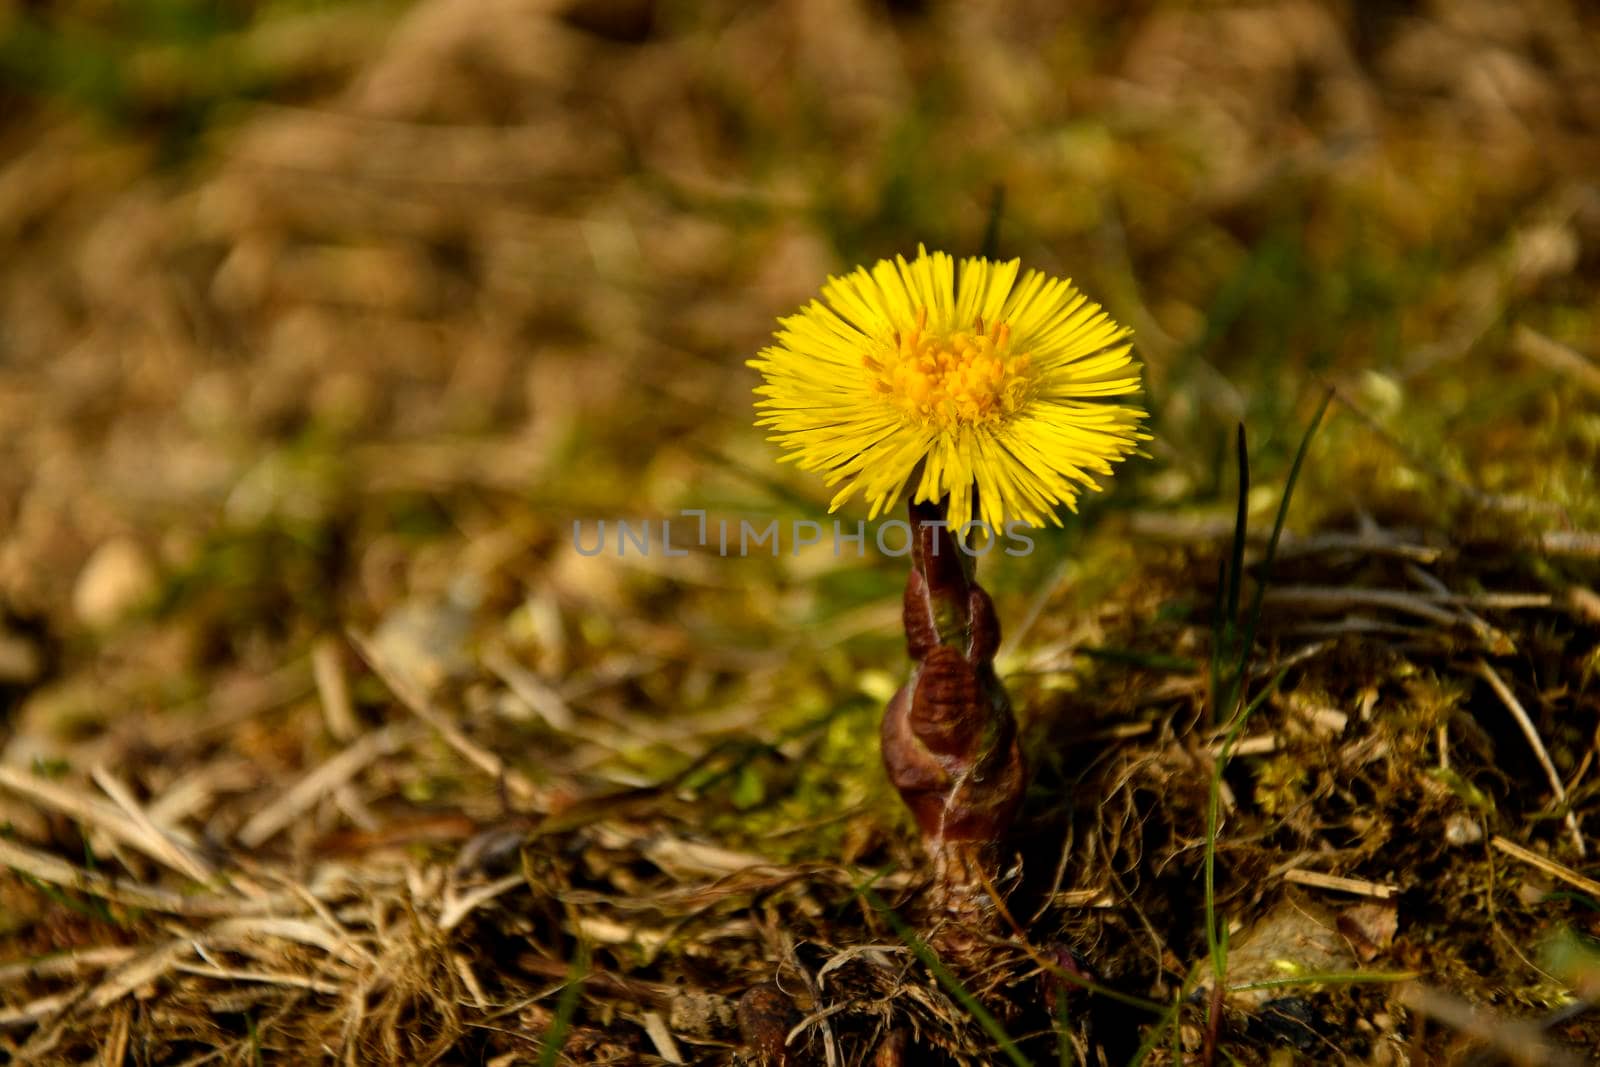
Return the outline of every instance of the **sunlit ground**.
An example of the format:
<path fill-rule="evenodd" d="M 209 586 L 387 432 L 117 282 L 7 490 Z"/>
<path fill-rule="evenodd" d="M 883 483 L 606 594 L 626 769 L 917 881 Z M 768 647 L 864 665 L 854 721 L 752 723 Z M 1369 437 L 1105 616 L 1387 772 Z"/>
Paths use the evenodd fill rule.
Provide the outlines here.
<path fill-rule="evenodd" d="M 80 2 L 0 5 L 0 858 L 0 1048 L 19 1063 L 740 1063 L 799 1063 L 1267 1062 L 1466 1063 L 1481 1049 L 1577 1063 L 1600 1045 L 1595 938 L 1600 935 L 1600 324 L 1600 19 L 1578 3 L 1172 5 L 479 0 L 226 5 Z M 1028 554 L 979 564 L 1005 630 L 998 666 L 1018 707 L 1034 780 L 1008 852 L 1022 859 L 1008 918 L 966 959 L 933 960 L 923 854 L 877 759 L 877 717 L 907 668 L 898 610 L 906 563 L 876 548 L 720 555 L 716 524 L 863 520 L 860 500 L 830 518 L 822 479 L 784 464 L 754 424 L 752 357 L 831 274 L 926 245 L 971 255 L 991 231 L 998 254 L 1071 279 L 1135 332 L 1153 441 Z M 1331 393 L 1299 473 L 1242 692 L 1254 709 L 1226 751 L 1219 714 L 1295 451 Z M 713 536 L 684 555 L 576 551 L 573 523 L 693 528 L 702 509 Z M 1244 579 L 1229 599 L 1242 424 L 1249 463 Z"/>

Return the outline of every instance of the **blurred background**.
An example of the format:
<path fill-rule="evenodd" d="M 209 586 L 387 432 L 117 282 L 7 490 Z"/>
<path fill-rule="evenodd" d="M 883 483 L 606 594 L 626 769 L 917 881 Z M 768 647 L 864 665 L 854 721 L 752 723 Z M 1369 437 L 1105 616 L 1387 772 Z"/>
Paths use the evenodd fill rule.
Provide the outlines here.
<path fill-rule="evenodd" d="M 1000 199 L 998 251 L 1074 281 L 1136 333 L 1156 440 L 1034 556 L 987 570 L 1013 638 L 1002 667 L 1042 669 L 1110 632 L 1174 634 L 1201 610 L 1232 521 L 1234 428 L 1247 426 L 1256 479 L 1251 518 L 1267 524 L 1305 421 L 1330 386 L 1338 396 L 1303 476 L 1290 530 L 1407 525 L 1597 551 L 1600 354 L 1600 10 L 1576 0 L 1213 3 L 623 0 L 262 0 L 0 0 L 0 699 L 5 763 L 114 760 L 152 796 L 203 764 L 208 799 L 185 816 L 227 840 L 273 790 L 394 711 L 389 691 L 361 671 L 342 634 L 367 633 L 426 691 L 450 685 L 466 730 L 554 795 L 658 781 L 730 735 L 767 737 L 831 714 L 806 763 L 736 774 L 727 799 L 743 833 L 811 818 L 805 776 L 827 783 L 830 811 L 882 796 L 871 739 L 878 704 L 902 668 L 896 601 L 903 563 L 820 552 L 749 560 L 582 557 L 570 549 L 572 520 L 671 517 L 686 506 L 729 517 L 821 518 L 829 495 L 817 478 L 792 471 L 752 425 L 750 357 L 828 275 L 917 246 L 976 253 Z M 362 797 L 318 806 L 287 840 L 380 823 L 389 803 L 494 809 L 498 798 L 443 748 L 417 747 L 415 760 L 364 772 Z M 827 856 L 868 848 L 876 816 L 771 846 Z M 332 714 L 325 696 L 342 663 L 352 690 Z"/>
<path fill-rule="evenodd" d="M 467 638 L 505 640 L 549 680 L 617 654 L 676 663 L 653 696 L 681 710 L 728 703 L 751 661 L 820 621 L 828 637 L 802 657 L 825 665 L 841 646 L 894 668 L 896 561 L 813 554 L 773 561 L 581 559 L 569 549 L 571 520 L 669 517 L 685 506 L 729 516 L 817 517 L 828 497 L 819 480 L 773 463 L 777 452 L 752 428 L 750 357 L 829 274 L 916 246 L 976 252 L 1001 192 L 999 251 L 1075 281 L 1137 333 L 1156 439 L 1047 549 L 988 578 L 1005 595 L 1101 551 L 1130 574 L 1137 561 L 1122 535 L 1227 530 L 1235 424 L 1249 430 L 1263 517 L 1311 407 L 1330 384 L 1350 408 L 1327 429 L 1301 505 L 1336 521 L 1391 514 L 1580 531 L 1598 521 L 1594 281 L 1600 246 L 1600 16 L 1580 3 L 937 3 L 434 0 L 416 3 L 10 2 L 0 9 L 0 674 L 12 707 L 10 758 L 30 757 L 131 714 L 205 699 L 222 677 L 255 688 L 322 636 L 383 623 L 457 673 Z M 435 631 L 413 602 L 455 606 L 457 630 Z M 1080 543 L 1106 512 L 1120 516 L 1098 549 Z"/>
<path fill-rule="evenodd" d="M 1000 253 L 1071 278 L 1137 333 L 1157 440 L 1048 549 L 987 578 L 1004 594 L 1072 566 L 1102 512 L 1151 537 L 1228 527 L 1234 425 L 1246 423 L 1261 485 L 1275 487 L 1312 406 L 1329 384 L 1358 412 L 1329 426 L 1302 504 L 1330 516 L 1396 513 L 1507 521 L 1484 500 L 1537 498 L 1540 528 L 1591 528 L 1598 519 L 1594 280 L 1600 249 L 1600 17 L 1582 4 L 1550 2 L 1147 4 L 430 0 L 418 3 L 10 2 L 0 9 L 0 677 L 12 704 L 12 758 L 51 752 L 51 737 L 205 696 L 222 673 L 254 686 L 323 635 L 391 620 L 404 640 L 430 630 L 400 609 L 415 600 L 466 606 L 447 648 L 476 632 L 510 640 L 552 679 L 614 651 L 728 659 L 674 671 L 658 696 L 691 684 L 694 706 L 800 623 L 827 622 L 833 645 L 865 634 L 864 660 L 894 667 L 896 561 L 816 553 L 774 561 L 580 559 L 569 549 L 572 520 L 669 517 L 685 506 L 727 516 L 818 517 L 828 497 L 818 478 L 794 473 L 752 427 L 750 357 L 829 274 L 917 246 L 976 252 L 1001 194 Z"/>

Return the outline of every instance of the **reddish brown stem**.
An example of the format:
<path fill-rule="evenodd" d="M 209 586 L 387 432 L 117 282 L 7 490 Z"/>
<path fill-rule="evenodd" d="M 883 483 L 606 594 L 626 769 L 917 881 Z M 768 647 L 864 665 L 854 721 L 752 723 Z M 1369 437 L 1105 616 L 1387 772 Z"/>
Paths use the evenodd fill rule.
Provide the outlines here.
<path fill-rule="evenodd" d="M 914 662 L 911 677 L 890 702 L 882 726 L 882 753 L 889 777 L 914 814 L 944 890 L 974 890 L 984 877 L 995 877 L 999 845 L 1022 798 L 1026 778 L 1009 701 L 991 664 L 999 643 L 999 627 L 990 598 L 974 579 L 971 559 L 945 524 L 945 504 L 911 504 L 913 563 L 904 598 L 904 622 L 909 653 Z"/>

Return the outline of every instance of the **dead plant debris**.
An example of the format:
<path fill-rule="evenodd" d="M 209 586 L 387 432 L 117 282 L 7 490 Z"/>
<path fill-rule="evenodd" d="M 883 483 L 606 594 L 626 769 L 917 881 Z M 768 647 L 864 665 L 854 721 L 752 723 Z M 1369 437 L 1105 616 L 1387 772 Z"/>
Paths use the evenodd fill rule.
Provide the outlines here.
<path fill-rule="evenodd" d="M 393 5 L 72 3 L 0 9 L 0 922 L 0 1057 L 33 1064 L 1019 1064 L 1591 1062 L 1600 1044 L 1600 865 L 1600 416 L 1596 410 L 1600 21 L 1588 6 L 1556 2 L 1191 5 L 439 0 Z M 906 666 L 895 619 L 904 561 L 827 550 L 725 558 L 713 539 L 681 556 L 575 552 L 572 523 L 756 519 L 821 519 L 827 504 L 751 430 L 748 358 L 826 273 L 917 245 L 975 251 L 999 185 L 1001 249 L 1099 294 L 1140 345 L 1155 441 L 1068 530 L 1041 536 L 1033 556 L 984 564 L 1004 633 L 996 665 L 1018 709 L 1031 779 L 987 923 L 956 924 L 923 893 L 929 874 L 877 760 L 877 718 Z M 1267 584 L 1237 721 L 1212 704 L 1235 524 L 1231 442 L 1240 422 L 1251 444 L 1242 589 Z M 1335 399 L 1309 453 L 1269 575 L 1265 538 L 1308 413 L 1329 389 Z"/>

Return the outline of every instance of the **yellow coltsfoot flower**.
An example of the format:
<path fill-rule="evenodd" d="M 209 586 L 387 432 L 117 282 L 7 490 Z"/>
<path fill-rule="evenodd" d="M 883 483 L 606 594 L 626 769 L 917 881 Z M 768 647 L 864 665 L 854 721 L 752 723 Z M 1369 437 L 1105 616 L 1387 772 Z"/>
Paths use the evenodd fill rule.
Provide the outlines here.
<path fill-rule="evenodd" d="M 949 522 L 957 529 L 978 518 L 995 532 L 1011 522 L 1059 524 L 1056 507 L 1075 509 L 1078 494 L 1149 437 L 1139 429 L 1146 412 L 1121 400 L 1140 391 L 1140 375 L 1127 338 L 1131 335 L 1066 281 L 975 256 L 964 261 L 920 247 L 914 261 L 899 257 L 828 280 L 818 300 L 781 321 L 773 343 L 748 364 L 762 373 L 758 421 L 802 468 L 823 472 L 829 485 L 843 482 L 829 509 L 834 511 L 859 490 L 864 493 L 874 518 L 891 508 L 920 469 L 912 500 L 921 503 L 949 498 Z"/>

